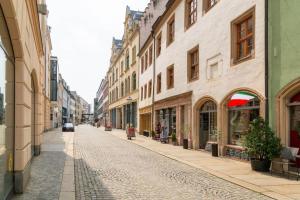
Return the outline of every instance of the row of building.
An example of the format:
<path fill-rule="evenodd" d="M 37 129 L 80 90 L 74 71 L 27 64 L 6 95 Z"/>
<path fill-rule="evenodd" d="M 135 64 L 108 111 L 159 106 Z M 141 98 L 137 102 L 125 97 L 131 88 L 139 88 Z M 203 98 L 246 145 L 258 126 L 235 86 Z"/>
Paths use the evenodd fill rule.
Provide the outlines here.
<path fill-rule="evenodd" d="M 162 126 L 169 134 L 176 133 L 177 142 L 181 145 L 184 139 L 188 139 L 190 148 L 210 150 L 211 143 L 218 143 L 221 155 L 244 159 L 248 159 L 243 152 L 242 142 L 247 132 L 250 122 L 259 116 L 265 118 L 281 139 L 282 144 L 286 146 L 300 147 L 300 55 L 299 19 L 295 18 L 300 7 L 300 2 L 296 1 L 245 0 L 241 1 L 209 0 L 151 0 L 147 6 L 144 12 L 134 11 L 127 7 L 124 25 L 124 36 L 120 39 L 113 38 L 110 65 L 105 78 L 98 91 L 95 102 L 106 102 L 103 110 L 99 109 L 95 117 L 104 118 L 113 128 L 124 129 L 129 125 L 134 127 L 141 134 L 158 130 Z"/>
<path fill-rule="evenodd" d="M 51 123 L 51 128 L 57 128 L 61 126 L 65 123 L 72 123 L 76 125 L 86 122 L 90 120 L 91 106 L 88 102 L 78 95 L 76 91 L 71 91 L 70 88 L 59 72 L 58 58 L 52 55 L 51 60 L 51 76 L 50 74 L 51 82 L 51 89 L 50 93 L 51 105 L 50 119 Z"/>
<path fill-rule="evenodd" d="M 16 1 L 10 0 L 0 0 L 0 113 L 0 199 L 6 199 L 10 197 L 13 192 L 19 193 L 23 192 L 30 177 L 30 168 L 32 159 L 40 154 L 43 132 L 59 126 L 65 122 L 71 122 L 78 123 L 84 121 L 85 114 L 89 114 L 90 107 L 86 101 L 70 90 L 66 83 L 58 72 L 57 58 L 52 56 L 51 52 L 52 48 L 50 33 L 51 29 L 47 22 L 48 16 L 48 10 L 45 0 Z"/>

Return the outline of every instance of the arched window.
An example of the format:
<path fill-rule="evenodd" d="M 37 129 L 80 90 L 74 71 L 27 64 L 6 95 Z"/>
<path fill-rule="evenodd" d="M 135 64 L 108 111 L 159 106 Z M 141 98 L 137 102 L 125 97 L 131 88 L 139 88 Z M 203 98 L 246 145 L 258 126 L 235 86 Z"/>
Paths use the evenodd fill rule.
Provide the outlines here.
<path fill-rule="evenodd" d="M 232 95 L 228 103 L 229 113 L 229 144 L 234 145 L 242 146 L 242 141 L 247 133 L 248 131 L 249 126 L 250 122 L 259 117 L 260 106 L 260 102 L 258 97 L 256 95 L 246 91 L 239 91 Z"/>
<path fill-rule="evenodd" d="M 299 93 L 293 96 L 290 100 L 289 106 L 290 112 L 290 144 L 289 144 L 291 147 L 300 148 L 300 91 Z"/>
<path fill-rule="evenodd" d="M 217 137 L 217 106 L 213 101 L 209 100 L 203 104 L 200 110 L 200 142 L 199 140 L 200 148 L 202 149 L 206 149 L 207 143 L 208 141 L 212 142 L 216 142 L 218 138 Z"/>
<path fill-rule="evenodd" d="M 136 90 L 136 72 L 133 72 L 132 77 L 132 89 L 133 91 Z"/>

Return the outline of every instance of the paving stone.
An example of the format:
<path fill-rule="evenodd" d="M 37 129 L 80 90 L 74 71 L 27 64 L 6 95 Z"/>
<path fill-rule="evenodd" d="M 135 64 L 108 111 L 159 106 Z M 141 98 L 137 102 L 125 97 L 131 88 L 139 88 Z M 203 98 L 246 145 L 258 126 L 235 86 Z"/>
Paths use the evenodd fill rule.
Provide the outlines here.
<path fill-rule="evenodd" d="M 216 177 L 206 172 L 165 157 L 129 142 L 120 139 L 90 126 L 80 126 L 75 134 L 74 145 L 75 167 L 75 196 L 77 200 L 104 199 L 120 199 L 124 200 L 137 199 L 169 199 L 174 200 L 205 199 L 209 200 L 228 199 L 235 199 L 264 200 L 271 199 L 263 195 L 244 188 Z"/>

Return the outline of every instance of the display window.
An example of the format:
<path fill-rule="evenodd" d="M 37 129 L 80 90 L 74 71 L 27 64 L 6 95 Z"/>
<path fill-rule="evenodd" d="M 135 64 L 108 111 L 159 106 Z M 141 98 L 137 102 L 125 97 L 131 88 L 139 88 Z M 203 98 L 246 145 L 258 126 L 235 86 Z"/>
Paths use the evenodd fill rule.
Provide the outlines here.
<path fill-rule="evenodd" d="M 251 93 L 243 91 L 238 91 L 240 92 L 235 93 L 230 99 L 228 103 L 229 115 L 229 127 L 228 142 L 231 146 L 232 145 L 242 146 L 244 138 L 248 132 L 249 126 L 251 122 L 255 119 L 259 117 L 260 109 L 260 102 L 257 96 Z"/>

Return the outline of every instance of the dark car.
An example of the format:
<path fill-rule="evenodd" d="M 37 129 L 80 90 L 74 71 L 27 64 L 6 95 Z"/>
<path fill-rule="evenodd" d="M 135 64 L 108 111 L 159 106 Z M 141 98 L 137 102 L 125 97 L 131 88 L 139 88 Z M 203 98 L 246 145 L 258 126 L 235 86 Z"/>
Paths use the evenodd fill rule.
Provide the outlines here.
<path fill-rule="evenodd" d="M 65 123 L 62 128 L 62 131 L 65 132 L 75 132 L 75 128 L 73 124 L 71 123 Z"/>

